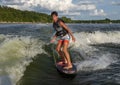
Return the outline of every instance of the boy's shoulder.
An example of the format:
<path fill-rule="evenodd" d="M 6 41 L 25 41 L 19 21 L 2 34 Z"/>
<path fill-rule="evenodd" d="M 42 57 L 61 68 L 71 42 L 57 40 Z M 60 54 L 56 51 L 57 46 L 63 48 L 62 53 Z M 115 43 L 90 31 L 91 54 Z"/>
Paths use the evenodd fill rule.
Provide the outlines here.
<path fill-rule="evenodd" d="M 58 21 L 58 22 L 62 21 L 61 22 L 65 23 L 63 19 L 59 18 Z"/>

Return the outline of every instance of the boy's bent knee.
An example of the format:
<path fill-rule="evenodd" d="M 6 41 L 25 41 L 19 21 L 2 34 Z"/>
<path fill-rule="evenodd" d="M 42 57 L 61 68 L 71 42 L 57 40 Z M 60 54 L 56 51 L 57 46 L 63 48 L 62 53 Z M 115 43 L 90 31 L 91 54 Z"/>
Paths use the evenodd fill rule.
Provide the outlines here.
<path fill-rule="evenodd" d="M 63 49 L 63 52 L 66 53 L 67 51 L 67 49 Z"/>
<path fill-rule="evenodd" d="M 56 48 L 56 51 L 59 52 L 61 50 L 58 48 Z"/>

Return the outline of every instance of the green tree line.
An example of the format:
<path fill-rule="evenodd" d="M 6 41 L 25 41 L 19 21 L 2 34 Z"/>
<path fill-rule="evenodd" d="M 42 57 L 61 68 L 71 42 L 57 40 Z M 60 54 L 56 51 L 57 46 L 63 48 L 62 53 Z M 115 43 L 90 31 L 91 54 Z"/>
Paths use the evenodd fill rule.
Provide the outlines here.
<path fill-rule="evenodd" d="M 28 10 L 24 11 L 23 11 L 16 9 L 5 6 L 0 6 L 0 22 L 29 22 L 38 23 L 36 22 L 45 23 L 51 23 L 52 21 L 51 16 L 47 14 L 43 13 L 40 13 L 32 11 L 26 11 Z M 67 23 L 120 23 L 120 20 L 111 20 L 107 18 L 103 20 L 71 20 L 71 18 L 68 18 L 64 16 L 60 18 L 62 19 Z"/>
<path fill-rule="evenodd" d="M 26 11 L 28 10 L 24 11 L 23 11 L 12 8 L 4 6 L 0 6 L 0 22 L 39 22 L 44 23 L 49 22 L 47 23 L 51 22 L 51 16 L 43 13 L 39 13 L 32 11 Z"/>
<path fill-rule="evenodd" d="M 73 23 L 120 23 L 120 20 L 111 20 L 107 18 L 106 19 L 100 20 L 73 20 Z"/>

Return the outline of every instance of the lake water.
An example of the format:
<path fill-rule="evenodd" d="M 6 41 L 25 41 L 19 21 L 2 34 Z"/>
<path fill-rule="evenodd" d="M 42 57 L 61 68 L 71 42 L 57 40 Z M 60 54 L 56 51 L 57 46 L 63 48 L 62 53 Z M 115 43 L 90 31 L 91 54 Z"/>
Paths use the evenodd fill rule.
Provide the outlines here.
<path fill-rule="evenodd" d="M 58 73 L 54 65 L 53 53 L 54 51 L 53 50 L 57 42 L 57 41 L 53 44 L 49 43 L 50 39 L 53 34 L 54 31 L 52 27 L 52 24 L 0 24 L 0 85 L 69 85 L 120 85 L 120 24 L 67 24 L 68 26 L 72 31 L 76 39 L 76 41 L 74 44 L 71 40 L 70 42 L 69 49 L 73 63 L 76 65 L 78 73 L 76 77 L 72 79 L 70 78 L 65 78 L 58 74 Z"/>

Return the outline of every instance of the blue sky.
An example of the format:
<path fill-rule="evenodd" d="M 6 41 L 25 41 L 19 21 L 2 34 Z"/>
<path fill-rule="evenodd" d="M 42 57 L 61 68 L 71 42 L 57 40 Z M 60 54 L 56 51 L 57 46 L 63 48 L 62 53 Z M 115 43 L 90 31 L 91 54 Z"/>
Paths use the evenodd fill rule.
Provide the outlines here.
<path fill-rule="evenodd" d="M 0 0 L 0 5 L 3 5 L 15 8 L 17 9 L 34 11 L 50 14 L 53 10 L 58 11 L 59 15 L 60 16 L 64 16 L 68 17 L 72 19 L 88 20 L 95 19 L 103 19 L 107 18 L 114 19 L 120 19 L 120 0 Z"/>

